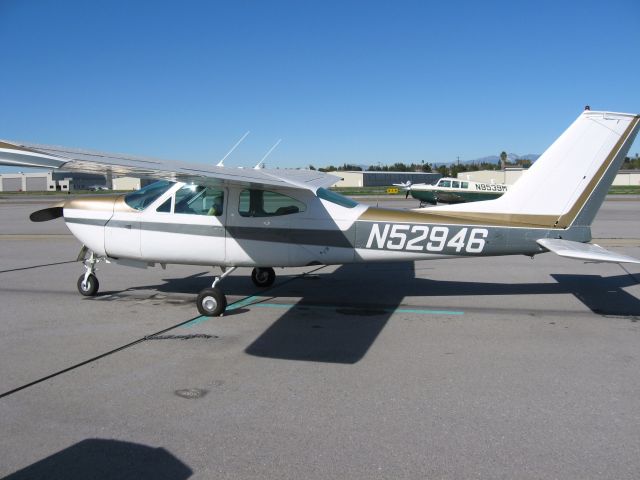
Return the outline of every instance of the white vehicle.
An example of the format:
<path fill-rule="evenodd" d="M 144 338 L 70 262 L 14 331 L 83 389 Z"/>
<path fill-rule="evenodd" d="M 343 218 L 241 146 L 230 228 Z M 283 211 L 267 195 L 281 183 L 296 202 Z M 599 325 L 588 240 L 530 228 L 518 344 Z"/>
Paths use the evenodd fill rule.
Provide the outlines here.
<path fill-rule="evenodd" d="M 222 267 L 222 274 L 197 296 L 197 307 L 202 315 L 219 315 L 226 309 L 226 298 L 219 285 L 237 266 L 253 267 L 252 280 L 257 286 L 268 287 L 275 279 L 274 267 L 280 267 L 524 254 L 532 256 L 549 251 L 567 257 L 599 262 L 640 262 L 628 256 L 614 253 L 592 244 L 590 226 L 640 127 L 640 115 L 584 111 L 535 163 L 513 189 L 494 200 L 410 210 L 376 208 L 358 203 L 327 190 L 338 178 L 318 171 L 245 169 L 188 164 L 10 142 L 0 142 L 0 164 L 57 168 L 160 179 L 143 189 L 124 195 L 101 195 L 71 199 L 31 214 L 33 222 L 63 217 L 69 229 L 83 245 L 80 256 L 86 266 L 76 285 L 83 296 L 97 295 L 99 286 L 94 267 L 99 260 L 143 267 L 175 263 Z"/>

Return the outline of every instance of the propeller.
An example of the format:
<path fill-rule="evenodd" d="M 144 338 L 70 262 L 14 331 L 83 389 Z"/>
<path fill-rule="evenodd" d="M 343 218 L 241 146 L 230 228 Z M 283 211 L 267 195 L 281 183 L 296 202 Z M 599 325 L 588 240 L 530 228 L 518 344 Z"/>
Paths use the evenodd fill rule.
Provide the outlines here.
<path fill-rule="evenodd" d="M 405 199 L 407 199 L 411 190 L 411 188 L 412 182 L 408 180 L 409 181 L 407 181 L 403 183 L 398 183 L 392 185 L 402 188 L 406 191 Z"/>
<path fill-rule="evenodd" d="M 42 222 L 52 220 L 63 216 L 63 208 L 64 202 L 60 203 L 53 206 L 33 212 L 29 217 L 32 222 Z"/>

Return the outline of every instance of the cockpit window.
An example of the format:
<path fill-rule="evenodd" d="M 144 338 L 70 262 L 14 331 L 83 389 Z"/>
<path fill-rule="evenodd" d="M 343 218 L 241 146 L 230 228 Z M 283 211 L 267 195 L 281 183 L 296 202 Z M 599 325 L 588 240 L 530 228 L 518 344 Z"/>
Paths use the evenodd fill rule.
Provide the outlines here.
<path fill-rule="evenodd" d="M 193 185 L 185 185 L 176 192 L 175 199 L 174 213 L 179 214 L 189 214 L 215 216 L 219 216 L 223 214 L 224 198 L 224 191 L 216 188 Z"/>
<path fill-rule="evenodd" d="M 306 204 L 286 195 L 274 192 L 259 190 L 243 190 L 240 195 L 238 212 L 242 217 L 258 217 L 279 216 L 293 214 L 306 211 Z"/>
<path fill-rule="evenodd" d="M 323 188 L 319 188 L 316 193 L 319 198 L 326 200 L 346 208 L 353 208 L 359 204 L 355 201 L 330 190 Z"/>
<path fill-rule="evenodd" d="M 438 186 L 448 188 L 452 187 L 451 186 L 451 181 L 447 180 L 441 180 L 438 182 Z"/>
<path fill-rule="evenodd" d="M 165 180 L 161 180 L 148 185 L 136 191 L 126 194 L 124 198 L 125 203 L 132 208 L 140 211 L 143 210 L 157 199 L 171 187 L 175 183 Z"/>

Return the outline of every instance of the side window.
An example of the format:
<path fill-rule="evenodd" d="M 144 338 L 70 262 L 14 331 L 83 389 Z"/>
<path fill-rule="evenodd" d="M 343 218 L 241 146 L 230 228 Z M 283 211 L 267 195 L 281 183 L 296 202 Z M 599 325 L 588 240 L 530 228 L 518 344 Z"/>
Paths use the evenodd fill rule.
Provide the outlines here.
<path fill-rule="evenodd" d="M 460 188 L 460 182 L 456 181 L 452 181 L 452 188 Z"/>
<path fill-rule="evenodd" d="M 451 181 L 447 180 L 441 180 L 438 185 L 438 186 L 448 188 L 452 187 L 451 186 Z"/>
<path fill-rule="evenodd" d="M 286 195 L 274 192 L 259 190 L 243 190 L 240 195 L 239 204 L 239 214 L 244 217 L 263 217 L 288 215 L 306 211 L 305 204 L 293 198 Z"/>
<path fill-rule="evenodd" d="M 210 187 L 191 185 L 185 185 L 176 192 L 175 199 L 174 213 L 179 214 L 189 214 L 215 216 L 219 216 L 223 214 L 224 198 L 224 191 Z"/>
<path fill-rule="evenodd" d="M 461 182 L 461 188 L 466 189 L 468 188 L 468 182 Z"/>

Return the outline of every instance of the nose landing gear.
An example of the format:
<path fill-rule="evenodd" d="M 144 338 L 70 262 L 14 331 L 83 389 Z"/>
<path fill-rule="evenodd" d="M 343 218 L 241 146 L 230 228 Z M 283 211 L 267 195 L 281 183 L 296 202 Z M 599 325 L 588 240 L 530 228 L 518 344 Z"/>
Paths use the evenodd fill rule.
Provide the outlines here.
<path fill-rule="evenodd" d="M 95 274 L 95 266 L 101 259 L 95 256 L 94 252 L 91 252 L 88 258 L 83 257 L 85 256 L 87 250 L 84 246 L 79 255 L 79 258 L 82 259 L 86 270 L 85 273 L 78 278 L 77 285 L 78 290 L 81 295 L 91 297 L 97 295 L 99 288 L 99 281 Z"/>

